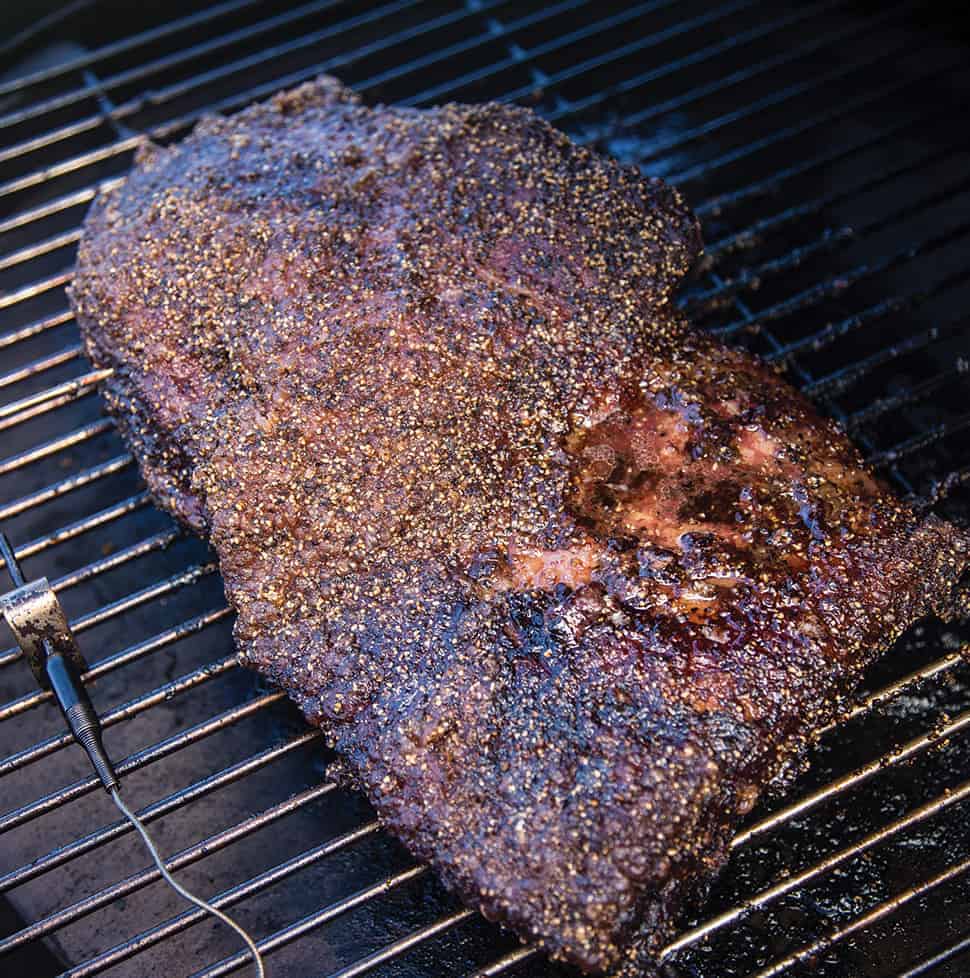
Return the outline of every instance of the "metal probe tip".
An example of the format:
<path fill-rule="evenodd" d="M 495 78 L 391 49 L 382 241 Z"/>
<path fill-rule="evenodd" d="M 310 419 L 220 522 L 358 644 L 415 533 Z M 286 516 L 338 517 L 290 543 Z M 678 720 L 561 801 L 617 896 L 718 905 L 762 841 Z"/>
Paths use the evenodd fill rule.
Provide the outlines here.
<path fill-rule="evenodd" d="M 16 589 L 0 597 L 0 610 L 29 662 L 39 686 L 53 694 L 75 739 L 87 754 L 98 777 L 108 792 L 119 787 L 118 777 L 103 745 L 100 721 L 81 678 L 86 666 L 59 600 L 46 578 L 26 582 L 12 545 L 6 535 L 0 532 L 0 553 Z"/>

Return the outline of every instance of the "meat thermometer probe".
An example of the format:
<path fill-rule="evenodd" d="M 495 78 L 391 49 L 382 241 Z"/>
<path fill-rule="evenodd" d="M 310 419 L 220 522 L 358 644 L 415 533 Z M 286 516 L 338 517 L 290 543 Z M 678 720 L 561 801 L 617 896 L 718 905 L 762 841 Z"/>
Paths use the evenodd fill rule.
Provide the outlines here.
<path fill-rule="evenodd" d="M 40 689 L 52 693 L 76 742 L 84 749 L 100 781 L 120 811 L 142 838 L 163 878 L 182 897 L 232 928 L 245 942 L 252 956 L 258 978 L 265 978 L 265 969 L 260 951 L 250 935 L 224 912 L 188 891 L 172 877 L 143 823 L 121 799 L 118 775 L 103 745 L 100 721 L 82 679 L 87 667 L 59 600 L 45 576 L 27 583 L 9 539 L 0 531 L 0 553 L 15 589 L 0 597 L 0 611 L 25 655 Z"/>

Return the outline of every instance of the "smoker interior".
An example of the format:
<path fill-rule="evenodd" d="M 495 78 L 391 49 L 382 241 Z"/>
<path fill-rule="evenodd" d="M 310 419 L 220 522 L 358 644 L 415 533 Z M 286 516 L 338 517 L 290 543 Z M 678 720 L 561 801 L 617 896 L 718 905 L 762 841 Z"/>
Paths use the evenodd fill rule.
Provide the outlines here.
<path fill-rule="evenodd" d="M 681 299 L 695 321 L 766 356 L 846 426 L 886 479 L 954 519 L 968 519 L 970 436 L 967 390 L 970 202 L 967 45 L 943 4 L 792 3 L 592 0 L 342 3 L 230 0 L 216 5 L 148 3 L 80 9 L 27 43 L 0 86 L 0 523 L 17 544 L 28 578 L 47 574 L 59 592 L 90 663 L 90 688 L 132 804 L 141 809 L 182 880 L 229 909 L 261 941 L 272 977 L 572 975 L 461 906 L 376 825 L 365 801 L 326 782 L 327 750 L 280 694 L 235 664 L 229 615 L 211 553 L 151 506 L 132 461 L 102 408 L 65 299 L 80 223 L 96 188 L 123 175 L 143 133 L 163 143 L 180 138 L 203 111 L 229 111 L 326 69 L 375 100 L 421 106 L 447 100 L 509 99 L 530 105 L 573 136 L 680 186 L 704 222 L 708 255 Z M 782 796 L 764 800 L 737 839 L 730 867 L 666 960 L 670 977 L 814 975 L 826 978 L 955 977 L 970 974 L 970 664 L 960 655 L 970 629 L 927 622 L 909 631 L 870 673 L 852 720 L 821 738 L 810 769 Z M 214 976 L 252 971 L 234 935 L 179 901 L 163 884 L 103 793 L 5 633 L 0 638 L 0 888 L 9 903 L 0 921 L 0 972 L 13 975 Z"/>

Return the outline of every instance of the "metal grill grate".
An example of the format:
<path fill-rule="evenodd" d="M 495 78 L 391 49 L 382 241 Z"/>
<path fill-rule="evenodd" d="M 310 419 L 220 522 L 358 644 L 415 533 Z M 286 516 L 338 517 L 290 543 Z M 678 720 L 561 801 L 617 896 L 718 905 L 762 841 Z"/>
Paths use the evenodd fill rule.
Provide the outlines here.
<path fill-rule="evenodd" d="M 695 320 L 775 362 L 844 424 L 901 492 L 948 499 L 949 514 L 966 519 L 970 424 L 966 393 L 970 144 L 964 130 L 970 63 L 951 25 L 928 23 L 918 2 L 866 6 L 838 0 L 803 3 L 571 0 L 553 4 L 501 0 L 277 3 L 231 0 L 177 17 L 120 28 L 77 20 L 76 48 L 64 61 L 0 82 L 0 520 L 17 541 L 29 575 L 49 575 L 91 660 L 92 695 L 105 719 L 107 744 L 138 799 L 180 873 L 256 933 L 273 975 L 565 975 L 455 902 L 378 827 L 365 803 L 324 781 L 326 750 L 278 693 L 237 667 L 212 554 L 151 507 L 129 456 L 101 408 L 64 295 L 84 210 L 99 188 L 119 180 L 143 137 L 178 139 L 206 110 L 228 111 L 327 69 L 374 99 L 420 105 L 446 100 L 515 99 L 529 104 L 573 135 L 680 185 L 704 220 L 709 258 L 682 300 Z M 848 725 L 825 735 L 811 770 L 786 797 L 766 801 L 735 840 L 732 864 L 700 918 L 668 950 L 674 976 L 961 976 L 970 972 L 970 666 L 960 652 L 970 633 L 929 623 L 910 632 L 876 668 Z M 0 955 L 43 941 L 61 958 L 64 975 L 230 974 L 247 966 L 233 939 L 174 901 L 88 773 L 14 648 L 0 649 L 1 890 L 28 922 L 0 939 Z"/>

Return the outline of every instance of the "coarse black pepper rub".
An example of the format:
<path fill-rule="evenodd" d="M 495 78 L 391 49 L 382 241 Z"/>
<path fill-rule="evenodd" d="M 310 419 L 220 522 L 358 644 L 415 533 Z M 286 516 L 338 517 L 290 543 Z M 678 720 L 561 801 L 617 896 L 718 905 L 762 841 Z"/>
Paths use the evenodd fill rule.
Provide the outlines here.
<path fill-rule="evenodd" d="M 910 622 L 927 613 L 954 614 L 953 589 L 967 562 L 967 535 L 933 517 L 921 520 L 864 469 L 848 440 L 769 370 L 689 328 L 670 305 L 671 292 L 701 249 L 696 222 L 675 191 L 581 148 L 522 108 L 449 105 L 429 111 L 366 107 L 337 82 L 324 77 L 228 119 L 208 118 L 178 147 L 143 150 L 126 184 L 99 197 L 86 223 L 72 299 L 93 362 L 116 369 L 104 390 L 156 499 L 215 545 L 237 621 L 237 641 L 246 661 L 281 685 L 328 737 L 393 832 L 471 904 L 590 972 L 640 972 L 724 861 L 729 836 L 765 785 L 793 763 L 816 729 L 835 717 L 862 668 Z"/>

